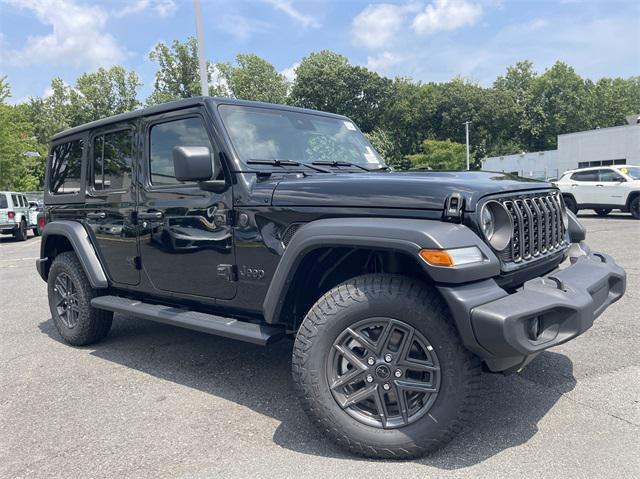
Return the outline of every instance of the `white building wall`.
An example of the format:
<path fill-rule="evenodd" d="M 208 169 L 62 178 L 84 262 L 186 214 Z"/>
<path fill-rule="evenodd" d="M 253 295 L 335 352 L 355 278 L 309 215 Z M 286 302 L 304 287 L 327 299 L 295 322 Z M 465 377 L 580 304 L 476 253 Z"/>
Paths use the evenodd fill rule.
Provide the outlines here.
<path fill-rule="evenodd" d="M 626 160 L 626 164 L 640 164 L 640 125 L 627 125 L 616 127 L 606 128 L 568 134 L 558 135 L 558 167 L 561 172 L 579 167 L 581 163 L 606 162 L 618 160 Z M 591 166 L 601 166 L 595 164 Z"/>
<path fill-rule="evenodd" d="M 558 177 L 558 150 L 550 150 L 548 151 L 507 155 L 482 159 L 482 170 L 500 172 L 515 173 L 523 177 L 541 179 L 554 178 Z"/>

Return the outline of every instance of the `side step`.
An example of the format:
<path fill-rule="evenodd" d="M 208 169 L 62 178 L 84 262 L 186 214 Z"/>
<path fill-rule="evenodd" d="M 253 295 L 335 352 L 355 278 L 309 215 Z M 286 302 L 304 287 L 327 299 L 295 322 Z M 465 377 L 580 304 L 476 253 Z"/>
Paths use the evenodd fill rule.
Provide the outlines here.
<path fill-rule="evenodd" d="M 91 299 L 91 305 L 96 308 L 172 325 L 260 345 L 265 346 L 274 342 L 284 337 L 284 330 L 279 328 L 240 321 L 234 319 L 162 305 L 151 304 L 116 296 L 101 296 Z"/>

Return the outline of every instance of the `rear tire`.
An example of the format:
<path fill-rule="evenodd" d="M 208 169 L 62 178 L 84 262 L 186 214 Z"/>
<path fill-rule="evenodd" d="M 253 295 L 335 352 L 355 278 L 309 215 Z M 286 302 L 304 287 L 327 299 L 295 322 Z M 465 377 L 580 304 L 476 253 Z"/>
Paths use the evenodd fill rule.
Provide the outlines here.
<path fill-rule="evenodd" d="M 92 288 L 74 252 L 69 251 L 56 255 L 48 275 L 48 295 L 51 314 L 55 325 L 62 338 L 71 345 L 80 346 L 91 344 L 103 339 L 108 333 L 112 324 L 113 313 L 94 308 L 89 304 L 96 295 L 96 290 Z"/>
<path fill-rule="evenodd" d="M 27 240 L 27 225 L 25 220 L 23 219 L 20 223 L 17 229 L 15 229 L 13 234 L 15 239 L 18 241 L 23 241 Z"/>
<path fill-rule="evenodd" d="M 630 206 L 630 212 L 632 216 L 636 219 L 640 219 L 640 196 L 637 196 L 631 201 Z"/>
<path fill-rule="evenodd" d="M 603 217 L 608 215 L 612 210 L 613 209 L 595 209 L 596 214 L 599 216 Z"/>
<path fill-rule="evenodd" d="M 410 278 L 394 275 L 374 274 L 357 277 L 335 287 L 318 300 L 308 313 L 297 334 L 293 355 L 293 379 L 305 409 L 314 424 L 334 442 L 355 454 L 375 458 L 411 458 L 418 457 L 443 446 L 459 433 L 471 415 L 480 387 L 480 361 L 463 347 L 444 302 L 430 286 Z M 335 386 L 348 377 L 347 385 Z M 380 331 L 379 337 L 372 333 L 377 327 Z M 394 341 L 398 342 L 395 353 L 392 347 Z M 356 404 L 354 392 L 360 395 Z M 336 376 L 336 367 L 342 371 Z"/>
<path fill-rule="evenodd" d="M 577 214 L 579 210 L 577 206 L 577 204 L 573 197 L 569 196 L 564 196 L 563 198 L 567 209 L 571 211 L 572 213 Z"/>

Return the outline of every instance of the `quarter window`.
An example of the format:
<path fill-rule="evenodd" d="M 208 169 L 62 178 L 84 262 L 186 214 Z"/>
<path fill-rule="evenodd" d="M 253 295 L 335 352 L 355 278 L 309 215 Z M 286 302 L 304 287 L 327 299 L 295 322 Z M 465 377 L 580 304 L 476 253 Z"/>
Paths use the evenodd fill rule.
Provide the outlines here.
<path fill-rule="evenodd" d="M 185 184 L 176 179 L 173 162 L 173 148 L 177 146 L 204 146 L 209 148 L 213 156 L 213 149 L 204 125 L 203 120 L 199 117 L 190 117 L 153 125 L 150 132 L 150 149 L 149 154 L 150 162 L 151 184 L 156 185 L 174 185 Z"/>
<path fill-rule="evenodd" d="M 55 195 L 58 194 L 79 193 L 81 184 L 81 173 L 83 140 L 75 140 L 64 143 L 60 143 L 53 147 L 51 155 L 50 192 Z"/>
<path fill-rule="evenodd" d="M 133 135 L 131 130 L 124 130 L 120 131 L 112 132 L 94 138 L 93 163 L 93 187 L 95 191 L 104 190 L 117 190 L 128 189 L 131 184 Z"/>
<path fill-rule="evenodd" d="M 571 179 L 575 181 L 581 182 L 594 181 L 599 181 L 598 176 L 598 170 L 593 170 L 589 171 L 585 171 L 573 173 Z"/>

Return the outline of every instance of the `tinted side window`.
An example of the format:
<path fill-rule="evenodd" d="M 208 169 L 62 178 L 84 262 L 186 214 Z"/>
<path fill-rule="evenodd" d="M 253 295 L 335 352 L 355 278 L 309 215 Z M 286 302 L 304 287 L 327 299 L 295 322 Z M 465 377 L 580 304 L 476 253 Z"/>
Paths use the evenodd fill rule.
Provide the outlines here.
<path fill-rule="evenodd" d="M 205 128 L 203 121 L 200 117 L 194 117 L 180 119 L 154 125 L 151 129 L 149 138 L 150 146 L 149 156 L 150 162 L 151 184 L 156 185 L 171 185 L 184 184 L 176 179 L 173 164 L 173 147 L 178 146 L 207 146 L 214 155 L 213 149 Z"/>
<path fill-rule="evenodd" d="M 607 169 L 605 170 L 600 170 L 599 181 L 606 182 L 617 182 L 623 180 L 622 176 L 616 172 L 612 170 Z"/>
<path fill-rule="evenodd" d="M 574 173 L 571 178 L 575 181 L 599 181 L 598 176 L 598 170 L 591 170 L 593 171 L 588 171 L 578 172 Z"/>
<path fill-rule="evenodd" d="M 128 189 L 131 183 L 132 159 L 132 147 L 133 137 L 131 129 L 103 134 L 94 139 L 93 160 L 93 188 L 96 190 L 105 190 L 110 189 L 115 190 L 124 189 Z"/>
<path fill-rule="evenodd" d="M 22 206 L 25 207 L 29 207 L 28 202 L 25 196 L 21 196 Z"/>
<path fill-rule="evenodd" d="M 50 175 L 50 192 L 53 194 L 62 194 L 79 192 L 81 184 L 81 176 L 82 154 L 83 143 L 81 139 L 59 144 L 53 147 L 52 152 Z"/>
<path fill-rule="evenodd" d="M 8 208 L 7 196 L 4 194 L 0 193 L 0 208 Z"/>
<path fill-rule="evenodd" d="M 17 208 L 20 207 L 19 201 L 17 195 L 13 194 L 12 196 L 11 194 L 12 206 L 13 208 Z"/>

